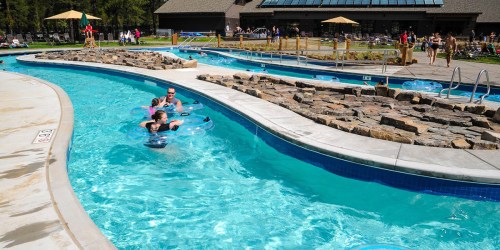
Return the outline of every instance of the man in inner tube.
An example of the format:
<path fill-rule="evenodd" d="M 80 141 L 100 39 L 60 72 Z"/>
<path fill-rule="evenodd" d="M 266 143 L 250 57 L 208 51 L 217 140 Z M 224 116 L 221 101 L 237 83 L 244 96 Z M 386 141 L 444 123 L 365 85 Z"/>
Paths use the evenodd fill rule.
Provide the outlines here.
<path fill-rule="evenodd" d="M 175 105 L 176 107 L 176 111 L 178 112 L 182 112 L 183 109 L 182 104 L 182 103 L 179 99 L 175 98 L 175 96 L 176 92 L 174 88 L 168 88 L 167 93 L 165 96 L 160 97 L 160 101 L 166 100 L 164 101 L 166 102 L 165 106 Z"/>

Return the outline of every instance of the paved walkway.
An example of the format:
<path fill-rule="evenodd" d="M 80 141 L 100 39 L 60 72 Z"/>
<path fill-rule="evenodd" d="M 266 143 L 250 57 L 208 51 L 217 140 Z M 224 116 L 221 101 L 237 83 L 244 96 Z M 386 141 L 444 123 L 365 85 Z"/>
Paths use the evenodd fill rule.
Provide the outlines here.
<path fill-rule="evenodd" d="M 73 127 L 73 109 L 69 98 L 63 90 L 50 83 L 22 75 L 0 71 L 0 121 L 0 197 L 0 248 L 19 249 L 68 249 L 113 247 L 92 222 L 73 193 L 66 171 L 66 153 L 71 139 Z"/>
<path fill-rule="evenodd" d="M 436 58 L 434 65 L 429 65 L 429 59 L 426 52 L 415 51 L 412 56 L 417 59 L 419 63 L 407 66 L 394 73 L 395 76 L 411 77 L 433 79 L 448 82 L 451 80 L 453 69 L 458 66 L 461 71 L 462 82 L 467 83 L 474 84 L 480 71 L 483 69 L 487 69 L 490 79 L 490 81 L 493 85 L 500 86 L 500 65 L 470 62 L 456 60 L 452 60 L 450 67 L 446 67 L 446 59 Z M 483 76 L 480 81 L 482 84 L 487 78 Z"/>
<path fill-rule="evenodd" d="M 0 119 L 5 122 L 0 123 L 0 169 L 0 218 L 4 225 L 0 229 L 0 248 L 12 247 L 21 249 L 32 248 L 52 249 L 95 248 L 104 249 L 113 247 L 109 241 L 102 235 L 85 213 L 73 193 L 66 172 L 66 153 L 71 135 L 73 118 L 71 105 L 67 95 L 56 86 L 28 77 L 0 71 L 0 97 L 2 101 L 0 108 Z M 500 184 L 500 164 L 499 151 L 486 151 L 431 148 L 421 146 L 402 144 L 355 135 L 317 124 L 288 110 L 265 101 L 234 90 L 194 79 L 197 74 L 233 74 L 240 71 L 203 65 L 195 69 L 185 69 L 173 70 L 174 74 L 167 74 L 163 71 L 157 71 L 113 65 L 93 64 L 80 62 L 46 61 L 47 63 L 74 64 L 105 68 L 145 75 L 172 82 L 203 95 L 209 96 L 221 103 L 237 110 L 266 129 L 271 130 L 290 141 L 335 156 L 374 166 L 423 175 L 461 180 Z M 53 128 L 56 132 L 48 143 L 33 143 L 39 131 Z M 34 55 L 23 56 L 23 60 L 35 61 Z"/>

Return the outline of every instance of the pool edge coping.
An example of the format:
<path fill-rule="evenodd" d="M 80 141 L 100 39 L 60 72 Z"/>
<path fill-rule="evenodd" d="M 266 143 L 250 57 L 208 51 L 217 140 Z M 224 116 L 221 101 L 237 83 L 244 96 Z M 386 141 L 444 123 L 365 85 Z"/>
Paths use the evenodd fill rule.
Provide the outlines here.
<path fill-rule="evenodd" d="M 78 248 L 82 249 L 87 248 L 112 249 L 117 249 L 106 236 L 101 231 L 96 225 L 85 210 L 76 195 L 70 182 L 67 167 L 68 153 L 71 147 L 73 134 L 74 122 L 74 110 L 70 99 L 66 92 L 60 87 L 54 84 L 44 80 L 26 75 L 24 76 L 31 78 L 44 84 L 51 88 L 56 94 L 59 100 L 61 111 L 60 119 L 56 134 L 53 139 L 46 159 L 46 178 L 48 190 L 51 197 L 53 207 L 58 216 L 61 223 L 65 230 Z"/>

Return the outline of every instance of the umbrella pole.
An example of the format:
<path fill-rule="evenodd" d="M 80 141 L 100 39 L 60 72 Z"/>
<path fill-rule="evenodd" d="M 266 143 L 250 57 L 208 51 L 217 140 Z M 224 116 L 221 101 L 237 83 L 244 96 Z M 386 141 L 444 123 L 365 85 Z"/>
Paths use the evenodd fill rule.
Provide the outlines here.
<path fill-rule="evenodd" d="M 70 23 L 71 35 L 71 40 L 74 41 L 75 41 L 74 38 L 74 34 L 73 23 L 73 19 L 70 19 Z"/>

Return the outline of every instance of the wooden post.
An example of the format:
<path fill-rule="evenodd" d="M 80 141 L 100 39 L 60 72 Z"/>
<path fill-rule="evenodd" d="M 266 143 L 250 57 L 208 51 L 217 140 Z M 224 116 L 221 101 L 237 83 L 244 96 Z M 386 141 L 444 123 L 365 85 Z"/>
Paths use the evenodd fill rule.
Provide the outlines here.
<path fill-rule="evenodd" d="M 219 33 L 217 36 L 217 40 L 218 48 L 222 47 L 221 46 L 221 36 Z"/>
<path fill-rule="evenodd" d="M 288 48 L 288 36 L 285 36 L 285 50 L 289 49 Z"/>
<path fill-rule="evenodd" d="M 338 48 L 338 40 L 336 39 L 334 39 L 333 46 L 334 50 L 337 50 Z"/>
<path fill-rule="evenodd" d="M 347 52 L 350 48 L 351 44 L 351 40 L 350 39 L 346 39 L 346 50 Z"/>
<path fill-rule="evenodd" d="M 272 37 L 267 36 L 267 42 L 266 47 L 269 47 L 270 46 L 271 38 Z"/>
<path fill-rule="evenodd" d="M 300 38 L 298 35 L 296 38 L 296 49 L 298 55 L 298 50 L 300 50 Z"/>
<path fill-rule="evenodd" d="M 240 35 L 240 46 L 239 44 L 240 50 L 243 46 L 243 37 L 244 36 Z"/>
<path fill-rule="evenodd" d="M 282 48 L 282 43 L 283 45 L 282 39 L 283 41 L 282 37 L 279 37 L 279 45 L 278 50 L 280 50 L 281 52 Z"/>
<path fill-rule="evenodd" d="M 405 66 L 406 66 L 406 62 L 408 49 L 409 48 L 408 43 L 404 43 L 403 47 L 402 56 L 402 65 Z"/>
<path fill-rule="evenodd" d="M 174 33 L 172 36 L 172 45 L 177 45 L 178 41 L 178 37 L 177 33 Z"/>

